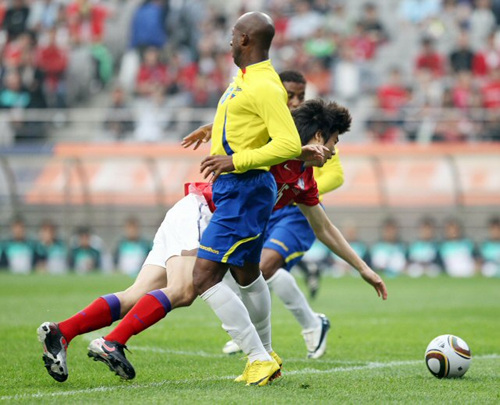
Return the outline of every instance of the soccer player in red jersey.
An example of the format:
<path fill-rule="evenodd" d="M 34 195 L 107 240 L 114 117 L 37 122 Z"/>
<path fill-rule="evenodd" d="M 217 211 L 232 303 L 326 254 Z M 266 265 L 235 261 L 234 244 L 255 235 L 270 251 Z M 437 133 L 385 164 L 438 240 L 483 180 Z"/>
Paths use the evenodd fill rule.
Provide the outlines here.
<path fill-rule="evenodd" d="M 58 324 L 47 322 L 42 324 L 38 330 L 39 337 L 44 346 L 44 361 L 49 374 L 59 382 L 67 379 L 66 351 L 67 345 L 75 336 L 107 326 L 124 315 L 123 321 L 109 334 L 90 343 L 89 356 L 104 362 L 124 379 L 134 378 L 135 370 L 125 356 L 123 350 L 128 339 L 162 319 L 171 309 L 190 305 L 196 297 L 192 281 L 194 257 L 188 255 L 199 246 L 200 234 L 205 228 L 211 217 L 211 212 L 214 208 L 209 187 L 197 186 L 168 213 L 155 238 L 154 246 L 134 285 L 125 291 L 101 297 L 72 317 Z M 289 161 L 276 170 L 279 187 L 283 192 L 277 202 L 282 206 L 296 199 L 303 204 L 312 204 L 302 208 L 321 240 L 360 272 L 363 278 L 375 287 L 377 293 L 386 299 L 387 293 L 384 283 L 352 250 L 338 231 L 329 221 L 319 203 L 317 188 L 311 173 L 312 169 L 304 167 L 300 161 Z M 339 108 L 334 104 L 326 104 L 319 101 L 309 101 L 304 108 L 304 115 L 299 108 L 294 114 L 295 118 L 307 125 L 315 116 L 323 114 L 329 108 Z M 322 129 L 313 134 L 310 144 L 325 144 L 332 148 L 338 139 L 337 131 L 331 132 L 331 125 L 335 124 L 331 116 L 320 124 Z M 239 381 L 246 381 L 244 372 Z M 169 301 L 160 299 L 167 296 Z M 329 134 L 324 137 L 318 133 Z"/>

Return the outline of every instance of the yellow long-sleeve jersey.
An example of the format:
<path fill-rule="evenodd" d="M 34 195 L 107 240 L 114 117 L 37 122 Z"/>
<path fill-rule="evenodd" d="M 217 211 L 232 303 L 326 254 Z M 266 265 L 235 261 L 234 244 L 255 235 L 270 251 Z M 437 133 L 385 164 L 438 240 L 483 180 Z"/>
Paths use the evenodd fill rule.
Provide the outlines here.
<path fill-rule="evenodd" d="M 271 166 L 296 157 L 301 154 L 301 141 L 290 112 L 287 106 L 287 94 L 279 78 L 270 61 L 266 60 L 239 70 L 237 75 L 220 100 L 217 109 L 212 130 L 212 138 L 211 155 L 232 155 L 236 173 L 241 173 L 253 169 L 269 170 Z"/>
<path fill-rule="evenodd" d="M 336 150 L 336 154 L 329 160 L 327 161 L 323 167 L 314 167 L 314 177 L 317 183 L 319 193 L 322 197 L 322 195 L 338 188 L 343 184 L 344 180 L 344 174 L 342 165 L 339 157 L 338 150 Z"/>

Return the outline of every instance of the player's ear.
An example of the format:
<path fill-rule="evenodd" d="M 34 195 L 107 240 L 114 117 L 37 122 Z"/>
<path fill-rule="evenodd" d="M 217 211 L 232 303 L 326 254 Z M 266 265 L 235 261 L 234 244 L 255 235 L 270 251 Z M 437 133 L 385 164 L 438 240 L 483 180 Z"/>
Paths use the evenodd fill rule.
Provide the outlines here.
<path fill-rule="evenodd" d="M 322 132 L 319 130 L 314 134 L 313 139 L 315 143 L 323 144 L 324 142 L 323 135 L 322 137 Z"/>
<path fill-rule="evenodd" d="M 250 40 L 248 35 L 244 33 L 243 33 L 240 38 L 240 45 L 245 46 L 247 46 L 248 45 Z"/>

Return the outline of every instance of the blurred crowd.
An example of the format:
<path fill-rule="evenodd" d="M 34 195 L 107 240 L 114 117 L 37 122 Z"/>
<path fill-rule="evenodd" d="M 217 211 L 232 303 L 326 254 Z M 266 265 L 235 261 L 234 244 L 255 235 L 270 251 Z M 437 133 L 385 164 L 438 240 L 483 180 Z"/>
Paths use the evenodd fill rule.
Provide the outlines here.
<path fill-rule="evenodd" d="M 152 246 L 152 241 L 142 236 L 140 224 L 137 218 L 133 217 L 128 218 L 124 225 L 123 235 L 112 253 L 106 247 L 102 239 L 88 227 L 84 226 L 78 227 L 70 238 L 62 238 L 55 223 L 49 220 L 45 220 L 41 223 L 37 232 L 37 237 L 32 237 L 27 230 L 25 222 L 21 217 L 17 217 L 10 223 L 10 235 L 7 239 L 0 241 L 0 268 L 15 274 L 45 273 L 59 275 L 71 272 L 78 274 L 86 274 L 96 272 L 102 272 L 106 273 L 117 272 L 132 276 L 136 276 Z"/>
<path fill-rule="evenodd" d="M 444 274 L 454 277 L 471 277 L 475 275 L 482 275 L 488 277 L 500 277 L 500 217 L 491 217 L 488 222 L 488 238 L 478 243 L 473 242 L 465 233 L 460 221 L 455 218 L 449 218 L 443 224 L 442 234 L 440 234 L 436 221 L 430 217 L 423 217 L 417 225 L 417 231 L 414 239 L 406 242 L 402 240 L 400 233 L 400 226 L 395 218 L 388 218 L 381 224 L 379 240 L 369 244 L 359 238 L 356 226 L 348 223 L 343 230 L 344 235 L 354 249 L 375 271 L 390 277 L 405 275 L 412 277 L 428 276 L 433 277 Z M 317 241 L 314 246 L 305 256 L 301 267 L 310 275 L 317 275 L 318 271 L 328 272 L 336 276 L 342 276 L 346 274 L 357 274 L 349 265 L 329 251 L 324 245 Z"/>
<path fill-rule="evenodd" d="M 1 127 L 0 143 L 6 143 L 5 138 L 12 137 L 16 142 L 43 139 L 50 128 L 44 115 L 43 119 L 24 119 L 26 110 L 36 110 L 50 108 L 58 109 L 59 113 L 53 117 L 55 125 L 64 125 L 65 119 L 64 110 L 102 90 L 111 79 L 113 74 L 113 60 L 109 51 L 103 43 L 106 21 L 112 12 L 109 8 L 99 3 L 86 0 L 61 1 L 57 0 L 13 0 L 0 2 L 0 54 L 0 109 L 11 110 L 10 127 Z M 10 134 L 4 133 L 10 130 Z"/>
<path fill-rule="evenodd" d="M 87 93 L 97 93 L 105 88 L 110 100 L 104 129 L 108 139 L 154 141 L 167 139 L 175 107 L 214 107 L 235 70 L 229 51 L 230 30 L 237 16 L 246 11 L 257 9 L 267 11 L 275 20 L 276 30 L 271 57 L 278 71 L 292 68 L 304 72 L 309 84 L 308 95 L 333 98 L 354 110 L 365 122 L 364 139 L 379 142 L 433 142 L 498 141 L 500 137 L 500 37 L 498 29 L 500 18 L 500 0 L 418 0 L 349 2 L 345 0 L 254 0 L 250 1 L 194 0 L 146 0 L 136 3 L 127 26 L 123 30 L 128 42 L 113 58 L 105 44 L 109 21 L 125 1 L 60 0 L 0 0 L 1 46 L 2 51 L 0 107 L 14 109 L 54 107 L 63 108 L 76 103 Z M 19 129 L 21 119 L 14 123 L 16 139 L 28 139 L 41 133 L 28 128 Z M 385 3 L 398 5 L 392 8 L 383 7 Z"/>
<path fill-rule="evenodd" d="M 423 217 L 418 224 L 415 238 L 406 242 L 400 237 L 400 226 L 394 218 L 388 218 L 381 224 L 379 240 L 369 244 L 358 237 L 357 229 L 354 223 L 346 224 L 341 231 L 355 251 L 375 270 L 387 276 L 407 275 L 411 277 L 446 275 L 454 277 L 470 277 L 476 275 L 482 275 L 488 277 L 500 277 L 500 217 L 492 217 L 488 222 L 488 237 L 482 241 L 475 243 L 466 235 L 460 222 L 454 218 L 449 218 L 444 222 L 441 236 L 438 231 L 437 223 L 431 217 Z M 37 237 L 31 237 L 22 218 L 17 217 L 11 223 L 9 237 L 0 241 L 0 269 L 5 269 L 16 274 L 28 274 L 34 272 L 57 274 L 72 272 L 83 274 L 94 272 L 117 272 L 135 276 L 138 272 L 152 245 L 151 240 L 142 234 L 140 222 L 133 216 L 126 220 L 123 227 L 123 233 L 112 254 L 105 246 L 102 239 L 85 226 L 78 227 L 70 237 L 62 238 L 54 222 L 46 220 L 41 223 L 37 232 Z M 313 283 L 319 278 L 320 273 L 330 273 L 337 277 L 356 272 L 347 264 L 333 254 L 317 240 L 300 265 Z"/>

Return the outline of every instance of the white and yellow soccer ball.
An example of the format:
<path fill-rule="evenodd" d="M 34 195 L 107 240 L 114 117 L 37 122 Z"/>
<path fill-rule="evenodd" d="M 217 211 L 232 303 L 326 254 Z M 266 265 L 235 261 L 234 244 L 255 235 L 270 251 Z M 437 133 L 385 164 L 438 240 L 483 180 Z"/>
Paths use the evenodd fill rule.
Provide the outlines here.
<path fill-rule="evenodd" d="M 427 347 L 425 354 L 425 360 L 427 367 L 431 374 L 438 378 L 451 378 L 460 377 L 464 375 L 470 367 L 471 359 L 471 352 L 469 347 L 463 339 L 453 335 L 441 335 L 432 340 Z"/>

